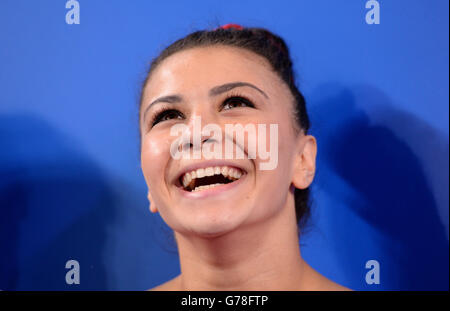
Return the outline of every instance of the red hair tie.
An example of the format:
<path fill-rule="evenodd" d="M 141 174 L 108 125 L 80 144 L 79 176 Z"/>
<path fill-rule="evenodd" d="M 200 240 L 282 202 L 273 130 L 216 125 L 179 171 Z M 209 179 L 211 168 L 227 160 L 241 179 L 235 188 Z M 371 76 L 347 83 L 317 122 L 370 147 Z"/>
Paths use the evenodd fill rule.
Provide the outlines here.
<path fill-rule="evenodd" d="M 226 24 L 219 27 L 214 30 L 221 29 L 226 29 L 224 30 L 232 29 L 243 30 L 243 27 L 237 24 L 229 23 L 230 24 Z"/>

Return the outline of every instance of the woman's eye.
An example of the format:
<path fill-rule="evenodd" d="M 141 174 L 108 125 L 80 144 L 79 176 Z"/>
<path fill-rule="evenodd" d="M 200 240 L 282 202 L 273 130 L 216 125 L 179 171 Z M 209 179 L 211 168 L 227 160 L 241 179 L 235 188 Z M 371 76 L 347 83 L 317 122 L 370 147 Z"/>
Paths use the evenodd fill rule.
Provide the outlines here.
<path fill-rule="evenodd" d="M 222 106 L 223 109 L 230 109 L 238 107 L 246 107 L 244 106 L 250 107 L 254 107 L 254 105 L 248 100 L 244 98 L 240 97 L 233 97 L 226 99 Z"/>
<path fill-rule="evenodd" d="M 160 122 L 171 120 L 171 119 L 182 118 L 183 116 L 180 111 L 174 110 L 166 110 L 157 115 L 152 123 L 152 127 L 153 126 Z"/>

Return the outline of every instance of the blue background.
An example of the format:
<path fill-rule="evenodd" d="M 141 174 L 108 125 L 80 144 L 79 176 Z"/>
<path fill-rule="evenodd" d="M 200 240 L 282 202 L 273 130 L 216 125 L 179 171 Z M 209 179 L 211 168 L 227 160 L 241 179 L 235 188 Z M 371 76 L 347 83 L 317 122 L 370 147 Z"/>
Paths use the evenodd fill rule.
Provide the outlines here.
<path fill-rule="evenodd" d="M 301 239 L 303 257 L 318 271 L 337 282 L 354 289 L 374 290 L 449 289 L 449 84 L 448 0 L 422 1 L 380 0 L 380 25 L 368 25 L 365 21 L 365 0 L 333 1 L 178 1 L 117 1 L 80 0 L 80 25 L 65 24 L 65 1 L 0 0 L 0 289 L 33 290 L 73 289 L 140 290 L 148 289 L 177 275 L 179 271 L 177 254 L 169 230 L 158 216 L 149 213 L 145 183 L 140 170 L 137 107 L 140 88 L 149 62 L 163 47 L 194 30 L 216 27 L 229 22 L 265 27 L 282 36 L 291 48 L 300 86 L 305 95 L 319 149 L 317 174 L 313 188 L 313 215 L 307 232 Z M 71 259 L 77 259 L 81 266 L 81 285 L 67 285 L 65 263 Z M 380 261 L 380 285 L 367 285 L 365 263 L 372 259 Z"/>

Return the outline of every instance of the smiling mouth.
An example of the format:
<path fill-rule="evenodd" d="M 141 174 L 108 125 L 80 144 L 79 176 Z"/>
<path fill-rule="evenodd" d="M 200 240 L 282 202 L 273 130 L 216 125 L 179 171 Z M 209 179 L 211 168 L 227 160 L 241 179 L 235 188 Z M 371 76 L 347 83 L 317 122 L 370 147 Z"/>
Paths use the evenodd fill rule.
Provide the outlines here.
<path fill-rule="evenodd" d="M 185 191 L 194 192 L 200 191 L 216 187 L 233 182 L 239 179 L 246 173 L 240 169 L 234 167 L 226 166 L 215 166 L 213 167 L 202 168 L 188 172 L 180 176 L 180 183 L 182 187 Z"/>

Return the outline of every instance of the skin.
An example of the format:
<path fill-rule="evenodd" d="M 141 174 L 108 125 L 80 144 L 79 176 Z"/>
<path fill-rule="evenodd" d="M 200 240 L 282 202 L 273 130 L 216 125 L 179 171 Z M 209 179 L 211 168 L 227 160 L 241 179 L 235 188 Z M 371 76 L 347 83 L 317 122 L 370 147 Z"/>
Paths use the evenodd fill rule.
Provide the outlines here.
<path fill-rule="evenodd" d="M 268 62 L 262 57 L 244 49 L 224 46 L 194 48 L 179 52 L 165 59 L 152 74 L 144 89 L 141 111 L 141 166 L 149 191 L 150 211 L 158 212 L 168 225 L 174 230 L 179 252 L 181 275 L 152 290 L 343 290 L 347 289 L 320 275 L 303 260 L 300 252 L 295 215 L 294 188 L 306 189 L 314 179 L 317 148 L 315 137 L 296 130 L 293 120 L 293 97 L 285 83 L 272 71 Z M 176 137 L 170 135 L 170 127 L 181 122 L 192 128 L 194 117 L 201 117 L 202 126 L 209 123 L 216 123 L 224 130 L 225 124 L 268 124 L 278 124 L 278 165 L 275 170 L 259 170 L 260 157 L 255 159 L 227 160 L 246 171 L 245 177 L 238 186 L 205 197 L 191 198 L 182 195 L 174 182 L 187 165 L 201 162 L 206 160 L 183 159 L 175 160 L 170 155 L 170 145 Z M 236 81 L 251 83 L 264 92 L 267 97 L 251 87 L 242 86 L 212 97 L 208 94 L 212 87 Z M 182 112 L 151 127 L 151 119 L 162 105 Z M 255 107 L 239 106 L 221 106 L 228 95 L 237 93 L 251 100 Z M 147 108 L 156 98 L 173 94 L 183 96 L 180 103 L 159 103 Z M 244 146 L 233 140 L 236 147 L 248 151 Z"/>

